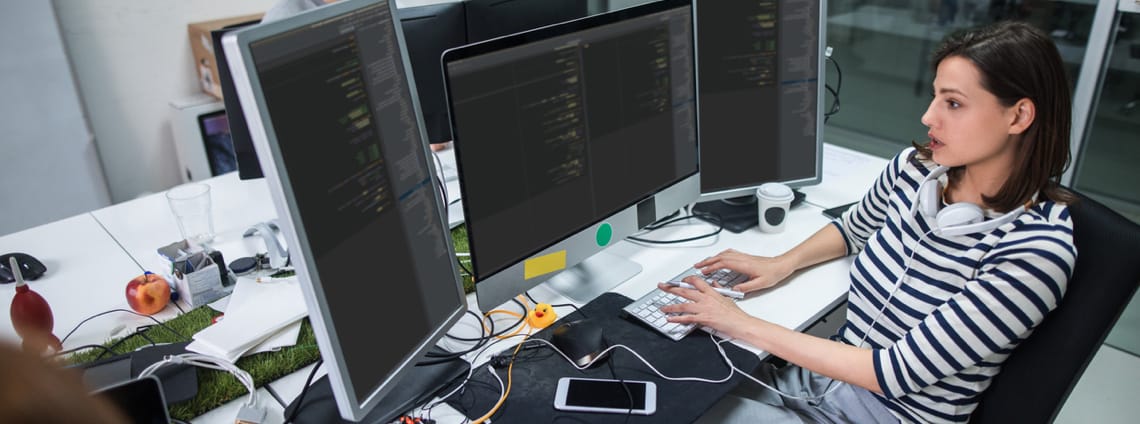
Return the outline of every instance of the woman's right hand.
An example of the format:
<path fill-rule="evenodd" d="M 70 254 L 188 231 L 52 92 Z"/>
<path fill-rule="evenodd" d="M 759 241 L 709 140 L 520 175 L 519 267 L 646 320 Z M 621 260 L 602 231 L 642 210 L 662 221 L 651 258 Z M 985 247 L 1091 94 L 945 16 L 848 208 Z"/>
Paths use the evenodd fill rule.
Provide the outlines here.
<path fill-rule="evenodd" d="M 706 275 L 725 268 L 750 276 L 749 280 L 734 286 L 733 290 L 746 293 L 771 287 L 777 284 L 792 274 L 795 270 L 794 266 L 781 257 L 768 257 L 749 255 L 732 249 L 728 249 L 714 256 L 698 262 L 694 267 Z"/>

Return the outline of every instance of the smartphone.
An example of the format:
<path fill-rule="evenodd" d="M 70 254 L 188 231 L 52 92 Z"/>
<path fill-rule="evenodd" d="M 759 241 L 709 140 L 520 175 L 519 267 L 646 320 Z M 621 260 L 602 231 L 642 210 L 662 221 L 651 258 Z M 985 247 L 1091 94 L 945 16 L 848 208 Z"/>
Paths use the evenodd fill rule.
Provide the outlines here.
<path fill-rule="evenodd" d="M 122 412 L 131 424 L 167 424 L 171 422 L 161 384 L 155 376 L 149 376 L 125 381 L 96 391 L 95 395 L 106 398 Z"/>
<path fill-rule="evenodd" d="M 656 386 L 654 382 L 641 381 L 598 379 L 563 377 L 558 382 L 554 403 L 555 409 L 567 411 L 593 412 L 625 414 L 650 415 L 656 413 Z"/>
<path fill-rule="evenodd" d="M 840 219 L 843 213 L 845 213 L 850 207 L 859 202 L 852 202 L 835 207 L 823 210 L 822 213 L 826 216 L 834 220 L 836 219 Z"/>

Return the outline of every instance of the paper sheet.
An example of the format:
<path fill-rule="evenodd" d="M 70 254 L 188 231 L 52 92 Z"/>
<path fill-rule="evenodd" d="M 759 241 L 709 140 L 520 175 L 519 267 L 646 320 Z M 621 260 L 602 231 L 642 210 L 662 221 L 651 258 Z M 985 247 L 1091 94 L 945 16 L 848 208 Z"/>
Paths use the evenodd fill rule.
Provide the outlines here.
<path fill-rule="evenodd" d="M 241 277 L 231 295 L 224 319 L 194 335 L 194 342 L 187 347 L 188 350 L 221 357 L 233 361 L 260 344 L 273 337 L 274 341 L 266 344 L 279 346 L 289 335 L 280 335 L 281 339 L 275 338 L 281 330 L 291 325 L 299 325 L 299 320 L 307 315 L 307 310 L 296 278 L 278 279 L 260 283 L 251 278 Z M 292 336 L 293 344 L 297 336 Z"/>

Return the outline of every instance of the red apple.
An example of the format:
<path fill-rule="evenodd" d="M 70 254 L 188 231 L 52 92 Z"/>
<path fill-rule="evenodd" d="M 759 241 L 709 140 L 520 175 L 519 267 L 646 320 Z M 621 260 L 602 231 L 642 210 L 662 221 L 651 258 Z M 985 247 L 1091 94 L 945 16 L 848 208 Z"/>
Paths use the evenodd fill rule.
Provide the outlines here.
<path fill-rule="evenodd" d="M 128 303 L 133 310 L 142 314 L 151 315 L 164 309 L 170 300 L 170 286 L 167 280 L 156 274 L 147 272 L 128 282 L 125 292 Z"/>

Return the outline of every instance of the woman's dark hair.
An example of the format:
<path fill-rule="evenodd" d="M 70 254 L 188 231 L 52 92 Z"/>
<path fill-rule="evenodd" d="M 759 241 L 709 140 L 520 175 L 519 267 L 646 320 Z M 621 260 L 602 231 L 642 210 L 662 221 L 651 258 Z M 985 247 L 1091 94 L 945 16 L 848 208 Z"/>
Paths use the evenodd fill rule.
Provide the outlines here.
<path fill-rule="evenodd" d="M 1070 162 L 1071 95 L 1062 60 L 1052 40 L 1041 31 L 1023 22 L 1004 21 L 984 27 L 953 34 L 946 38 L 934 54 L 931 62 L 935 73 L 940 63 L 949 56 L 969 59 L 981 73 L 981 86 L 996 96 L 1002 105 L 1009 107 L 1026 97 L 1036 105 L 1036 118 L 1022 135 L 1009 178 L 994 196 L 982 196 L 987 206 L 1001 212 L 1012 210 L 1031 201 L 1035 193 L 1040 192 L 1044 197 L 1057 202 L 1074 203 L 1076 196 L 1059 185 L 1060 177 Z M 916 145 L 921 157 L 932 158 L 929 145 Z M 948 173 L 952 185 L 961 175 L 963 167 L 957 167 Z"/>

